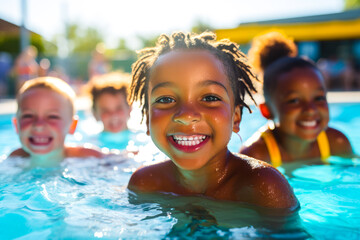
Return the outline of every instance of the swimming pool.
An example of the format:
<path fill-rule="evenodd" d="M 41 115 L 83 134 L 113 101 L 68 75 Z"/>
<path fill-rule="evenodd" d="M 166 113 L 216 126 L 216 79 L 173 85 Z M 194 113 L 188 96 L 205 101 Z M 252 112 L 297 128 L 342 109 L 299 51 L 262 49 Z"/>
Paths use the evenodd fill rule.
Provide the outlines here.
<path fill-rule="evenodd" d="M 301 166 L 292 172 L 288 178 L 301 204 L 300 219 L 288 219 L 286 227 L 278 229 L 274 226 L 285 224 L 282 219 L 274 217 L 259 217 L 256 211 L 244 205 L 220 202 L 196 197 L 182 197 L 170 195 L 136 194 L 129 192 L 126 187 L 129 178 L 134 170 L 142 164 L 163 159 L 163 156 L 150 144 L 144 145 L 141 153 L 135 157 L 123 154 L 107 159 L 66 159 L 59 168 L 23 170 L 27 163 L 21 158 L 6 159 L 7 154 L 20 145 L 11 124 L 11 115 L 0 115 L 0 239 L 156 239 L 263 239 L 302 239 L 306 238 L 323 239 L 360 239 L 360 166 L 354 163 L 320 166 Z M 330 109 L 331 119 L 330 126 L 338 128 L 348 136 L 355 150 L 359 155 L 360 133 L 360 104 L 331 104 Z M 245 110 L 240 132 L 243 142 L 258 128 L 266 122 L 256 110 L 250 116 Z M 66 139 L 70 142 L 84 142 L 84 121 L 80 121 L 80 133 Z M 229 145 L 231 150 L 236 151 L 241 143 L 240 137 L 234 135 Z M 87 114 L 81 113 L 81 117 L 87 119 Z"/>

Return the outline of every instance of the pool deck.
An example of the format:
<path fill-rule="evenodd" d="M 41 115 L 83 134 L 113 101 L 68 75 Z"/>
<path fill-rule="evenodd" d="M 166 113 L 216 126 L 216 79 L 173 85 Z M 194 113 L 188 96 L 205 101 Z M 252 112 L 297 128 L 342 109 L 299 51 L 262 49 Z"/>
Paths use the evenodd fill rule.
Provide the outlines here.
<path fill-rule="evenodd" d="M 354 91 L 340 92 L 336 91 L 338 92 L 328 92 L 327 98 L 329 103 L 339 103 L 356 102 L 360 102 L 360 91 Z M 14 114 L 17 108 L 15 99 L 0 99 L 0 114 Z M 76 101 L 75 106 L 77 110 L 85 110 L 90 108 L 91 104 L 90 100 L 88 98 L 80 97 L 76 99 Z M 255 98 L 256 102 L 258 103 L 262 102 L 262 96 L 260 95 L 256 95 Z M 249 102 L 251 101 L 246 101 Z"/>

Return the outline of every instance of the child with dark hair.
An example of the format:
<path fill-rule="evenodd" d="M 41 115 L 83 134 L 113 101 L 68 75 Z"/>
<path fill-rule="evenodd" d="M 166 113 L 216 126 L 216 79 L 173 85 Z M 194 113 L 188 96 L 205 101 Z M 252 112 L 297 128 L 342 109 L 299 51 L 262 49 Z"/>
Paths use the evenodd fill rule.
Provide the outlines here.
<path fill-rule="evenodd" d="M 251 138 L 239 152 L 268 162 L 276 167 L 286 163 L 302 160 L 320 159 L 325 163 L 330 155 L 345 156 L 351 156 L 353 151 L 349 141 L 344 134 L 334 128 L 328 127 L 329 117 L 329 110 L 326 95 L 326 91 L 324 79 L 316 65 L 310 60 L 298 57 L 295 42 L 278 32 L 271 32 L 254 39 L 249 54 L 252 64 L 263 77 L 263 93 L 265 102 L 259 105 L 262 114 L 266 119 L 273 120 L 274 125 L 262 129 Z"/>
<path fill-rule="evenodd" d="M 128 129 L 127 122 L 130 117 L 131 107 L 128 102 L 128 91 L 131 79 L 130 74 L 119 72 L 113 72 L 107 74 L 95 76 L 89 82 L 86 87 L 89 94 L 92 100 L 92 109 L 94 116 L 97 120 L 102 122 L 105 132 L 117 133 Z"/>
<path fill-rule="evenodd" d="M 89 95 L 92 100 L 92 111 L 96 120 L 102 123 L 103 131 L 91 137 L 95 144 L 101 147 L 105 147 L 111 149 L 123 150 L 127 149 L 132 152 L 137 152 L 140 145 L 144 145 L 148 142 L 148 138 L 145 133 L 134 129 L 129 129 L 128 124 L 132 108 L 128 101 L 128 95 L 131 79 L 131 75 L 128 73 L 117 71 L 92 77 L 89 82 L 85 87 L 84 91 Z"/>
<path fill-rule="evenodd" d="M 239 132 L 239 126 L 241 119 L 243 107 L 250 108 L 244 101 L 245 92 L 252 98 L 252 94 L 255 90 L 253 83 L 254 76 L 246 62 L 245 56 L 239 49 L 238 45 L 228 40 L 221 40 L 217 41 L 214 33 L 207 32 L 200 35 L 186 34 L 178 31 L 170 36 L 160 35 L 156 47 L 143 49 L 138 60 L 133 64 L 133 79 L 131 87 L 131 99 L 140 101 L 143 114 L 146 118 L 147 132 L 157 147 L 170 158 L 170 160 L 138 169 L 131 177 L 127 188 L 133 190 L 147 192 L 162 192 L 183 195 L 198 195 L 220 200 L 227 200 L 247 203 L 263 207 L 292 210 L 298 208 L 298 203 L 289 184 L 281 173 L 267 163 L 241 155 L 230 153 L 227 147 L 232 132 Z"/>

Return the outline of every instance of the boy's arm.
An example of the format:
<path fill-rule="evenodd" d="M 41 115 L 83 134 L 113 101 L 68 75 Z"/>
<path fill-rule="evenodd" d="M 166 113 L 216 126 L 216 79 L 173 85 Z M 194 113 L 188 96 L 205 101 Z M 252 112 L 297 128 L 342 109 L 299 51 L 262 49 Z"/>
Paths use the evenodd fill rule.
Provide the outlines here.
<path fill-rule="evenodd" d="M 281 209 L 286 209 L 292 211 L 299 207 L 299 203 L 293 192 L 292 188 L 288 182 L 282 174 L 276 169 L 270 166 L 262 168 L 256 169 L 253 174 L 254 190 L 254 202 L 258 205 L 263 207 Z"/>
<path fill-rule="evenodd" d="M 142 167 L 136 170 L 132 175 L 129 181 L 128 185 L 128 189 L 135 191 L 152 192 L 171 192 L 173 187 L 172 181 L 173 177 L 170 165 L 171 165 L 170 161 L 164 161 L 166 162 L 158 163 L 153 165 Z"/>
<path fill-rule="evenodd" d="M 29 157 L 30 155 L 21 148 L 19 148 L 15 150 L 8 156 L 11 157 Z"/>
<path fill-rule="evenodd" d="M 76 157 L 80 158 L 87 157 L 92 157 L 101 158 L 105 156 L 105 154 L 101 152 L 102 151 L 98 148 L 93 147 L 95 146 L 88 147 L 78 146 L 66 146 L 65 149 L 65 156 L 68 157 Z"/>

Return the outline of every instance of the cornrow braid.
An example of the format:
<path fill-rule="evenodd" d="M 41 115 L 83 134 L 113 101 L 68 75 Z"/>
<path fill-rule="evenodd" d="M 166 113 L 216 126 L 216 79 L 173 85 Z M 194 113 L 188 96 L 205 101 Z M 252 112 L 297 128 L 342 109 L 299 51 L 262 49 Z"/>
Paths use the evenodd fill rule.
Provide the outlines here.
<path fill-rule="evenodd" d="M 238 45 L 226 39 L 216 41 L 216 35 L 211 32 L 205 32 L 199 35 L 190 33 L 186 34 L 182 32 L 175 32 L 170 37 L 165 34 L 161 35 L 158 39 L 156 46 L 151 48 L 146 48 L 138 52 L 139 58 L 132 66 L 132 78 L 130 100 L 131 102 L 138 101 L 140 102 L 141 109 L 143 116 L 147 115 L 149 110 L 147 93 L 150 71 L 155 62 L 160 56 L 172 51 L 180 49 L 200 49 L 207 50 L 219 59 L 223 63 L 235 97 L 235 106 L 245 107 L 250 111 L 249 106 L 245 103 L 244 99 L 246 92 L 254 102 L 253 93 L 257 92 L 254 86 L 253 81 L 257 79 L 252 72 L 250 66 L 246 64 L 247 60 L 246 56 L 241 51 Z"/>

